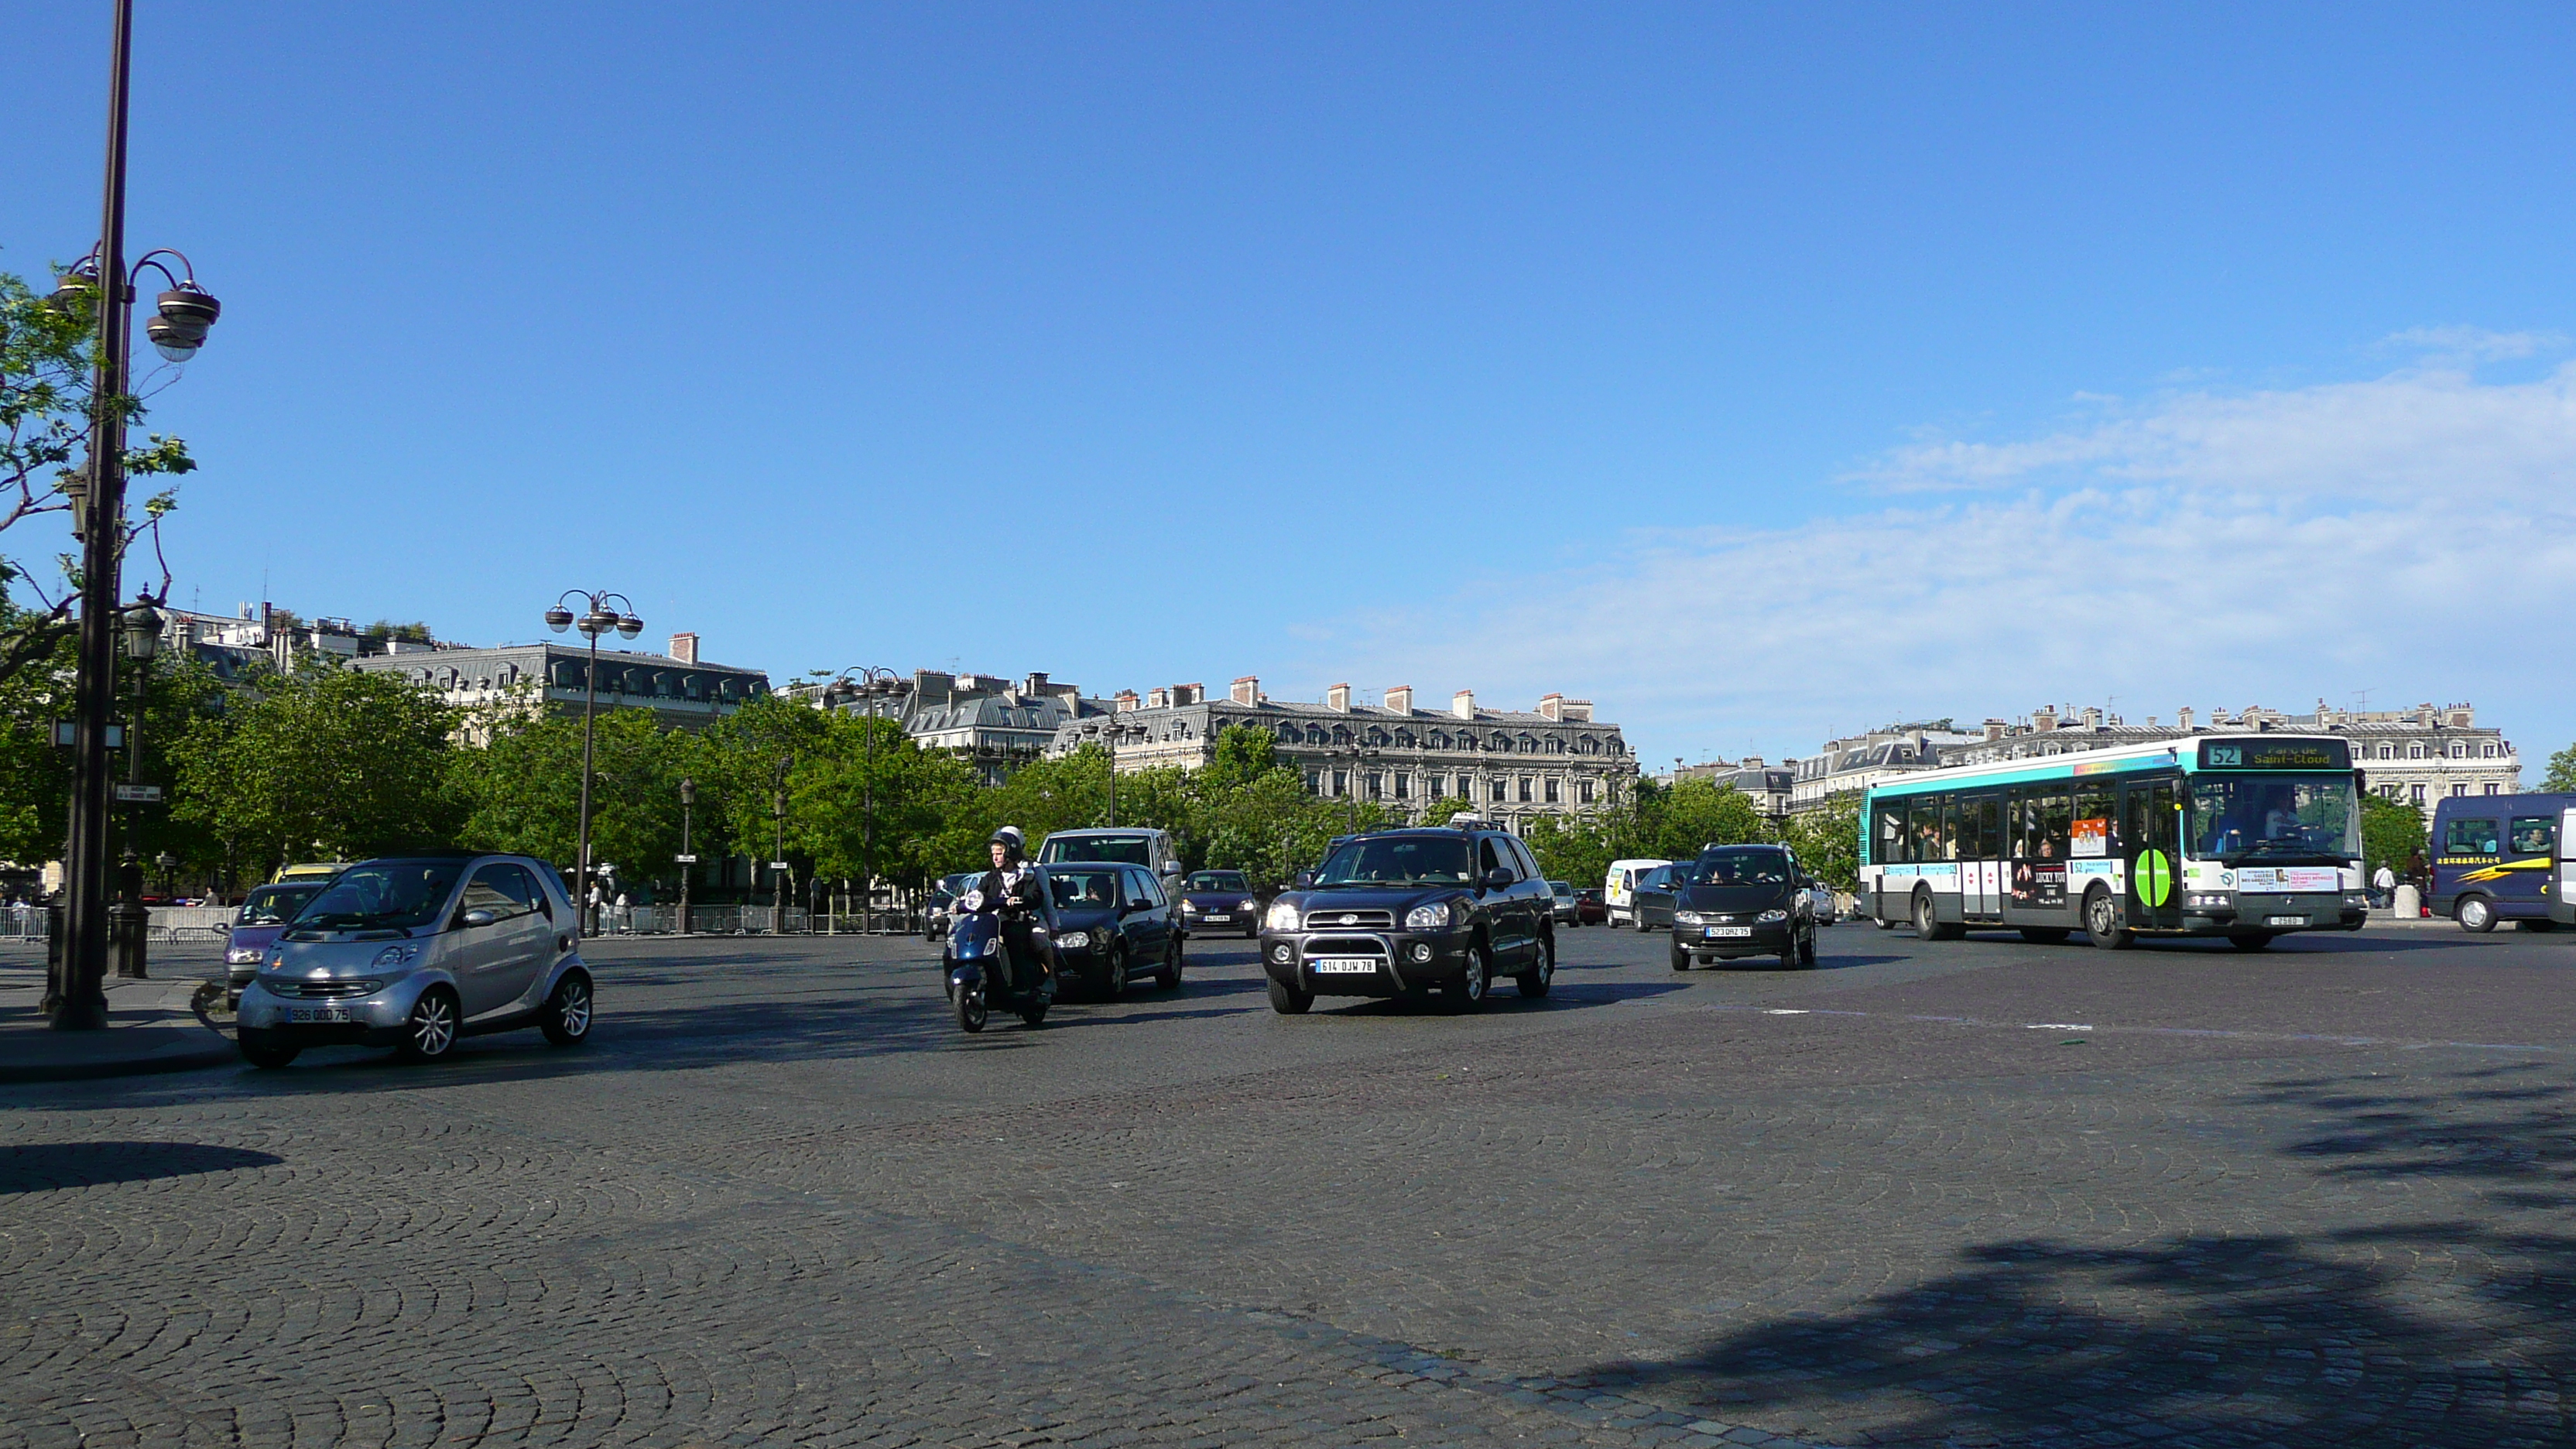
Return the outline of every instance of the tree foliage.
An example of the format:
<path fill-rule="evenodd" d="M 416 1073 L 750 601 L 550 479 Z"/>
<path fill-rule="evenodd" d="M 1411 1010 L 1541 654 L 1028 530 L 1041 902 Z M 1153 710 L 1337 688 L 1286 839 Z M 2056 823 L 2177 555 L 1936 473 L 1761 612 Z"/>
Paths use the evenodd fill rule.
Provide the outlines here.
<path fill-rule="evenodd" d="M 2576 742 L 2549 756 L 2543 780 L 2538 788 L 2542 793 L 2576 793 Z"/>
<path fill-rule="evenodd" d="M 2408 859 L 2427 844 L 2426 822 L 2420 808 L 2372 793 L 2363 793 L 2360 798 L 2362 807 L 2362 829 L 2365 879 L 2374 875 L 2382 863 L 2402 876 Z"/>

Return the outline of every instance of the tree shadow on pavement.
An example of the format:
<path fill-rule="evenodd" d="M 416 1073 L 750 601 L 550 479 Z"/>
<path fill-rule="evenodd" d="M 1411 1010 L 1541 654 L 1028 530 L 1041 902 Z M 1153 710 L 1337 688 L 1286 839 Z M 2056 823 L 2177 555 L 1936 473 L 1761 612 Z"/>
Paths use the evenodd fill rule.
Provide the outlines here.
<path fill-rule="evenodd" d="M 2523 1210 L 2561 1207 L 2576 1151 L 2556 1074 L 2504 1067 L 2405 1085 L 2385 1077 L 2318 1077 L 2264 1084 L 2261 1099 L 2340 1120 L 2279 1147 L 2326 1181 L 2444 1178 L 2487 1184 L 2494 1217 L 2389 1219 L 2303 1235 L 2181 1236 L 2115 1248 L 2036 1238 L 1969 1245 L 1956 1271 L 1836 1314 L 1760 1323 L 1725 1335 L 1674 1362 L 1598 1364 L 1576 1380 L 1686 1404 L 1705 1415 L 1838 1443 L 2056 1445 L 2158 1442 L 2218 1446 L 2563 1445 L 2576 1437 L 2576 1241 L 2560 1216 Z M 2372 1198 L 2350 1198 L 2352 1220 L 2384 1215 Z"/>
<path fill-rule="evenodd" d="M 231 1147 L 181 1142 L 121 1141 L 22 1144 L 0 1150 L 0 1195 L 146 1181 L 277 1165 L 284 1160 L 269 1153 Z"/>

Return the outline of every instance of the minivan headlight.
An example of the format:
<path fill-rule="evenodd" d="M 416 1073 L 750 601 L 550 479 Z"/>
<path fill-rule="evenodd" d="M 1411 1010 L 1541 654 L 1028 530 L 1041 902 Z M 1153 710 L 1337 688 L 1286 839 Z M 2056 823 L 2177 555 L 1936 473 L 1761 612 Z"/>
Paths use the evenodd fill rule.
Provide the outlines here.
<path fill-rule="evenodd" d="M 1300 915 L 1295 903 L 1283 900 L 1274 903 L 1267 913 L 1264 924 L 1265 929 L 1274 931 L 1293 932 L 1300 928 Z"/>
<path fill-rule="evenodd" d="M 1787 910 L 1775 908 L 1760 913 L 1756 918 L 1757 923 L 1777 923 L 1787 920 Z"/>
<path fill-rule="evenodd" d="M 1407 930 L 1443 930 L 1452 924 L 1453 915 L 1450 903 L 1446 901 L 1438 901 L 1414 907 L 1407 913 L 1404 924 Z"/>

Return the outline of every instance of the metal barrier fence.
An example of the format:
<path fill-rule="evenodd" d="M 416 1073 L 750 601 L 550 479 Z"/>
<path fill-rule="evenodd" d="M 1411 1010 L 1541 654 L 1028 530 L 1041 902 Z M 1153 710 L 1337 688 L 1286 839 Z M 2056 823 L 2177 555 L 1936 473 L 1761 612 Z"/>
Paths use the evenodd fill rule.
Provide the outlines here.
<path fill-rule="evenodd" d="M 910 934 L 918 929 L 915 914 L 907 910 L 884 908 L 863 919 L 859 913 L 814 912 L 802 907 L 787 907 L 783 913 L 785 934 L 861 934 L 863 925 L 877 934 Z M 778 910 L 768 906 L 691 906 L 688 925 L 691 933 L 712 935 L 773 934 Z M 669 935 L 678 931 L 678 908 L 658 905 L 602 909 L 597 923 L 599 935 Z"/>

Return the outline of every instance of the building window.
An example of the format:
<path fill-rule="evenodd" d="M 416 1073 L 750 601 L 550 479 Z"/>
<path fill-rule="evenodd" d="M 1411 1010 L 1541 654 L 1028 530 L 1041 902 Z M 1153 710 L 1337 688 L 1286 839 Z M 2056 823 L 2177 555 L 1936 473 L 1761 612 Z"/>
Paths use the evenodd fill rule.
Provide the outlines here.
<path fill-rule="evenodd" d="M 1306 786 L 1309 796 L 1319 796 L 1322 792 L 1321 772 L 1309 769 L 1306 773 Z"/>
<path fill-rule="evenodd" d="M 2425 746 L 2419 742 L 2413 742 L 2408 745 L 2408 759 L 2421 759 L 2425 757 Z"/>
<path fill-rule="evenodd" d="M 2458 742 L 2454 742 L 2449 745 L 2448 751 L 2450 758 L 2459 759 L 2466 757 L 2466 747 Z"/>
<path fill-rule="evenodd" d="M 1333 772 L 1332 779 L 1332 794 L 1337 797 L 1347 796 L 1350 792 L 1350 785 L 1348 772 L 1338 770 Z"/>
<path fill-rule="evenodd" d="M 1561 798 L 1561 781 L 1555 777 L 1550 777 L 1545 780 L 1544 797 L 1547 803 L 1559 803 Z"/>
<path fill-rule="evenodd" d="M 1553 754 L 1562 754 L 1566 752 L 1564 739 L 1557 737 L 1550 737 L 1547 742 L 1547 752 Z"/>
<path fill-rule="evenodd" d="M 1449 748 L 1449 741 L 1445 733 L 1435 732 L 1428 737 L 1427 743 L 1429 748 L 1437 750 L 1445 750 Z"/>
<path fill-rule="evenodd" d="M 1412 778 L 1409 773 L 1399 772 L 1394 775 L 1394 794 L 1397 799 L 1410 799 Z"/>
<path fill-rule="evenodd" d="M 2482 758 L 2495 758 L 2497 754 L 2497 747 L 2491 743 L 2482 746 Z"/>
<path fill-rule="evenodd" d="M 1494 803 L 1502 803 L 1508 800 L 1507 783 L 1504 779 L 1497 777 L 1490 782 L 1490 800 Z"/>
<path fill-rule="evenodd" d="M 2496 782 L 2487 782 L 2484 786 L 2483 793 L 2490 796 L 2499 794 L 2499 784 Z"/>
<path fill-rule="evenodd" d="M 1368 772 L 1365 779 L 1367 798 L 1375 800 L 1384 799 L 1383 778 L 1380 772 Z"/>
<path fill-rule="evenodd" d="M 1429 797 L 1436 800 L 1445 797 L 1445 776 L 1435 773 L 1427 776 L 1427 792 Z"/>
<path fill-rule="evenodd" d="M 2451 788 L 2451 794 L 2455 797 L 2461 797 L 2467 795 L 2467 784 L 2463 783 L 2454 783 Z"/>
<path fill-rule="evenodd" d="M 1588 779 L 1577 781 L 1576 788 L 1577 804 L 1588 805 L 1594 803 L 1594 782 Z"/>
<path fill-rule="evenodd" d="M 2416 783 L 2411 786 L 2411 803 L 2420 806 L 2425 802 L 2425 785 L 2421 783 Z"/>
<path fill-rule="evenodd" d="M 1520 802 L 1529 803 L 1533 798 L 1532 781 L 1531 777 L 1524 776 L 1518 778 L 1518 798 Z"/>

